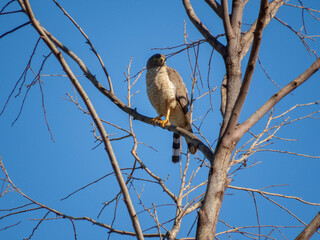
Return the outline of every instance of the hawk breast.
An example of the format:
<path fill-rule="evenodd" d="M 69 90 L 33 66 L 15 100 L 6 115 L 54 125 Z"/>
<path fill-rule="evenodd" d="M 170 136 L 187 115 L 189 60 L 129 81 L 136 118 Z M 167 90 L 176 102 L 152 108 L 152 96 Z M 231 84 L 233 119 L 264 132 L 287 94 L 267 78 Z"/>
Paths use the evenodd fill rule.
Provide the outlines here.
<path fill-rule="evenodd" d="M 176 103 L 176 88 L 174 84 L 170 81 L 165 67 L 161 67 L 157 68 L 152 68 L 147 70 L 146 77 L 147 94 L 152 105 L 155 109 L 159 115 L 165 116 L 169 107 L 175 107 Z"/>

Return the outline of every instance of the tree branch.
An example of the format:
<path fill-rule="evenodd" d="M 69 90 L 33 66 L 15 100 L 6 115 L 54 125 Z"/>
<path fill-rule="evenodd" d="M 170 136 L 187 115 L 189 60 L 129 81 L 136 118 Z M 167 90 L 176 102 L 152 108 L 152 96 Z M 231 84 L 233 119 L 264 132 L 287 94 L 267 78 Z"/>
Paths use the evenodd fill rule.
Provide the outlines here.
<path fill-rule="evenodd" d="M 222 4 L 223 20 L 224 27 L 227 39 L 229 43 L 230 39 L 235 37 L 235 35 L 233 29 L 231 25 L 229 13 L 228 6 L 228 1 L 226 0 L 221 0 Z"/>
<path fill-rule="evenodd" d="M 0 39 L 9 34 L 12 33 L 17 30 L 27 25 L 31 24 L 31 22 L 29 21 L 25 23 L 7 32 L 1 35 L 0 34 Z"/>
<path fill-rule="evenodd" d="M 223 17 L 223 13 L 222 6 L 215 0 L 205 0 L 205 1 L 211 8 L 222 20 Z"/>
<path fill-rule="evenodd" d="M 235 34 L 235 36 L 237 39 L 237 43 L 240 42 L 241 36 L 242 19 L 245 2 L 242 1 L 244 0 L 233 0 L 232 3 L 232 10 L 230 18 L 232 28 Z"/>
<path fill-rule="evenodd" d="M 313 74 L 319 70 L 320 66 L 320 58 L 317 58 L 315 62 L 304 72 L 299 76 L 284 87 L 275 94 L 264 104 L 253 114 L 242 124 L 238 127 L 235 133 L 236 134 L 236 138 L 239 139 L 254 125 L 277 103 L 283 98 L 310 78 Z"/>
<path fill-rule="evenodd" d="M 189 0 L 182 0 L 183 2 L 184 7 L 188 16 L 190 20 L 199 31 L 205 38 L 208 43 L 221 54 L 224 59 L 226 55 L 226 47 L 215 38 L 213 36 L 200 20 L 195 13 Z"/>
<path fill-rule="evenodd" d="M 304 200 L 299 197 L 286 195 L 275 193 L 263 191 L 259 189 L 248 188 L 235 186 L 229 185 L 228 188 L 236 190 L 240 190 L 254 192 L 258 193 L 262 195 L 262 194 L 272 196 L 281 197 L 283 198 L 296 200 L 302 203 L 309 205 L 316 206 L 320 206 L 320 203 L 315 203 L 309 202 Z"/>

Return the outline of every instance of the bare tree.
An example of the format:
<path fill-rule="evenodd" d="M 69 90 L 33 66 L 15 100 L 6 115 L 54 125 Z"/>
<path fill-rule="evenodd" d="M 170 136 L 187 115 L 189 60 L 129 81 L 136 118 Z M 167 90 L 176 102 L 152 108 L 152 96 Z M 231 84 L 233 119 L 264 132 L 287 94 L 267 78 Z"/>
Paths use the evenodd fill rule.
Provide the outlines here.
<path fill-rule="evenodd" d="M 138 153 L 138 135 L 134 129 L 133 119 L 152 126 L 151 117 L 144 116 L 141 109 L 133 107 L 133 97 L 138 93 L 133 89 L 145 70 L 143 69 L 131 77 L 132 58 L 125 72 L 127 104 L 115 92 L 111 78 L 102 58 L 82 28 L 56 0 L 52 0 L 84 38 L 97 59 L 107 81 L 107 87 L 103 86 L 83 59 L 45 28 L 33 12 L 33 7 L 28 0 L 7 1 L 0 11 L 1 15 L 24 13 L 26 22 L 2 34 L 0 39 L 22 28 L 34 29 L 39 37 L 23 73 L 7 99 L 1 113 L 3 113 L 15 91 L 19 94 L 24 84 L 27 89 L 17 120 L 23 108 L 25 99 L 30 89 L 35 85 L 39 84 L 42 97 L 42 107 L 49 133 L 53 137 L 48 121 L 43 96 L 43 76 L 42 71 L 48 58 L 54 56 L 75 89 L 74 95 L 68 93 L 67 99 L 81 111 L 93 119 L 92 132 L 98 146 L 103 145 L 112 167 L 111 172 L 69 194 L 65 199 L 94 184 L 110 176 L 114 176 L 120 189 L 111 199 L 105 202 L 97 217 L 78 217 L 65 213 L 38 201 L 29 196 L 12 181 L 2 160 L 0 164 L 3 173 L 0 197 L 7 195 L 12 191 L 23 197 L 26 203 L 9 209 L 2 209 L 1 221 L 14 216 L 42 210 L 42 217 L 33 219 L 38 222 L 27 239 L 32 238 L 40 224 L 51 219 L 68 219 L 72 224 L 75 239 L 77 239 L 76 222 L 80 221 L 90 223 L 109 230 L 109 237 L 113 234 L 131 236 L 141 239 L 147 238 L 176 239 L 182 228 L 182 221 L 191 213 L 196 213 L 196 233 L 194 237 L 179 238 L 205 240 L 236 233 L 248 238 L 256 238 L 275 239 L 270 236 L 274 228 L 286 239 L 281 230 L 290 226 L 268 225 L 260 224 L 256 195 L 260 196 L 286 212 L 304 226 L 308 225 L 283 205 L 275 201 L 271 197 L 279 197 L 287 200 L 292 199 L 309 206 L 320 206 L 320 203 L 312 203 L 295 196 L 270 192 L 263 190 L 230 185 L 232 174 L 247 167 L 248 159 L 258 152 L 279 152 L 309 158 L 320 158 L 320 157 L 281 150 L 268 149 L 270 141 L 277 139 L 288 141 L 275 135 L 283 127 L 307 118 L 318 118 L 319 110 L 292 119 L 284 118 L 298 108 L 305 108 L 318 105 L 318 99 L 309 103 L 295 105 L 279 114 L 275 114 L 274 107 L 290 93 L 312 77 L 320 69 L 320 61 L 315 50 L 310 46 L 309 41 L 313 41 L 318 37 L 307 35 L 305 21 L 301 30 L 297 30 L 276 16 L 279 9 L 284 7 L 293 8 L 311 16 L 315 22 L 319 21 L 319 10 L 305 6 L 303 2 L 298 0 L 299 6 L 283 0 L 261 0 L 259 12 L 255 20 L 245 32 L 244 11 L 249 0 L 218 1 L 206 0 L 207 5 L 218 17 L 223 25 L 224 32 L 215 36 L 210 31 L 196 14 L 190 1 L 182 0 L 183 6 L 191 22 L 204 38 L 197 41 L 189 40 L 186 28 L 184 43 L 178 46 L 162 48 L 156 50 L 169 52 L 169 57 L 186 51 L 190 64 L 192 85 L 191 98 L 191 111 L 195 104 L 209 97 L 208 111 L 199 123 L 194 122 L 195 134 L 169 124 L 163 128 L 186 137 L 195 144 L 203 155 L 192 158 L 188 153 L 184 154 L 186 161 L 180 164 L 179 188 L 177 193 L 170 188 L 166 178 L 160 177 L 155 169 L 150 169 Z M 311 65 L 283 87 L 274 82 L 258 58 L 264 31 L 272 21 L 277 21 L 292 32 L 299 38 L 310 55 L 315 58 Z M 248 193 L 253 200 L 256 211 L 258 226 L 232 226 L 219 218 L 220 209 L 227 188 Z M 213 139 L 203 125 L 207 120 L 207 114 L 213 109 L 212 94 L 216 89 L 212 84 L 209 74 L 213 52 L 217 52 L 221 57 L 225 65 L 225 76 L 219 85 L 220 89 L 222 122 L 219 133 Z M 243 116 L 244 105 L 258 62 L 266 75 L 279 89 L 248 117 L 240 121 L 240 115 Z M 82 73 L 106 99 L 128 116 L 128 128 L 100 118 L 97 110 L 75 72 L 74 65 L 80 68 Z M 166 205 L 174 209 L 174 213 L 165 220 L 158 218 L 162 205 L 155 204 L 155 200 L 147 205 L 141 190 L 137 186 L 140 181 L 146 184 L 155 184 L 166 198 L 170 199 Z M 120 142 L 131 139 L 132 146 L 130 151 L 133 161 L 125 168 L 120 166 L 112 142 Z M 200 72 L 199 55 L 200 48 L 208 43 L 212 50 L 208 66 L 207 86 L 204 87 L 204 74 Z M 123 202 L 130 219 L 133 230 L 114 228 L 114 223 L 118 217 L 117 213 L 119 202 Z M 37 72 L 33 70 L 32 63 L 40 43 L 44 43 L 50 53 L 43 58 Z M 108 207 L 114 216 L 110 224 L 99 221 L 99 217 Z M 153 227 L 148 227 L 141 219 L 141 214 L 147 214 L 153 223 Z M 254 134 L 252 128 L 264 118 L 264 127 Z M 106 125 L 122 135 L 112 138 L 112 134 L 108 133 Z M 35 76 L 30 84 L 26 84 L 27 72 L 32 72 Z M 225 231 L 215 231 L 219 221 L 229 229 Z M 0 231 L 19 226 L 20 222 L 3 226 Z M 204 174 L 208 174 L 208 179 L 199 181 Z M 7 10 L 15 3 L 16 10 Z M 268 234 L 261 229 L 271 229 Z M 83 102 L 77 99 L 78 94 Z"/>

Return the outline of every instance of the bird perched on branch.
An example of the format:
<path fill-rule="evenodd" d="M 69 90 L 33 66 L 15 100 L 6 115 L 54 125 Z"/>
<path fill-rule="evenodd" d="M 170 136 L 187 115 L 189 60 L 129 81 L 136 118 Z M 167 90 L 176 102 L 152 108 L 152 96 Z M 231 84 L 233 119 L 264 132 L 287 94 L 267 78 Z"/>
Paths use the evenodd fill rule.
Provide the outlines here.
<path fill-rule="evenodd" d="M 190 115 L 189 110 L 189 101 L 187 89 L 179 73 L 172 68 L 167 66 L 165 56 L 161 54 L 156 54 L 149 58 L 147 63 L 146 84 L 148 97 L 152 105 L 159 115 L 151 120 L 154 123 L 158 123 L 163 127 L 168 123 L 178 126 L 192 132 Z M 173 135 L 173 153 L 172 160 L 174 163 L 179 162 L 180 156 L 180 135 L 175 133 Z M 186 139 L 188 145 L 188 149 L 191 154 L 195 154 L 197 150 L 196 146 L 190 141 Z M 160 119 L 165 116 L 164 120 Z"/>

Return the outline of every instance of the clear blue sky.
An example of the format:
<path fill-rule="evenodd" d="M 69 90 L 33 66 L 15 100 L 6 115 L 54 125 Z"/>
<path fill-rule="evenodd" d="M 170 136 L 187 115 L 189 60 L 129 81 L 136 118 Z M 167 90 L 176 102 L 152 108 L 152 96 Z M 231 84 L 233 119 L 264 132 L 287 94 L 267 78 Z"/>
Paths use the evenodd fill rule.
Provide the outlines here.
<path fill-rule="evenodd" d="M 26 92 L 25 84 L 30 84 L 34 77 L 30 71 L 18 97 L 15 91 L 0 119 L 0 153 L 11 179 L 23 192 L 35 200 L 69 215 L 96 217 L 104 202 L 110 201 L 119 190 L 115 178 L 111 176 L 63 201 L 61 199 L 81 187 L 111 172 L 111 166 L 102 145 L 92 151 L 96 144 L 92 132 L 92 119 L 78 110 L 76 106 L 65 99 L 67 93 L 75 96 L 70 81 L 65 77 L 42 76 L 44 99 L 48 122 L 55 142 L 51 140 L 44 117 L 39 83 L 30 89 L 19 119 L 11 126 L 18 114 Z M 60 1 L 63 6 L 87 34 L 104 61 L 113 82 L 115 92 L 122 101 L 126 102 L 126 84 L 124 74 L 132 56 L 131 76 L 135 74 L 144 67 L 148 58 L 158 52 L 150 49 L 176 46 L 184 43 L 184 20 L 189 40 L 195 41 L 203 38 L 191 24 L 180 1 L 90 1 Z M 320 196 L 319 179 L 320 159 L 306 158 L 278 153 L 260 152 L 249 158 L 249 165 L 259 162 L 257 166 L 233 174 L 231 185 L 259 189 L 267 186 L 289 184 L 285 186 L 266 189 L 271 192 L 298 196 L 309 202 L 319 202 Z M 299 75 L 316 59 L 310 56 L 297 36 L 278 22 L 274 20 L 265 30 L 259 58 L 270 77 L 282 87 Z M 170 176 L 167 182 L 170 189 L 177 194 L 179 183 L 180 166 L 171 164 L 172 133 L 134 120 L 134 128 L 138 141 L 146 144 L 139 144 L 138 153 L 147 166 L 163 179 Z M 24 70 L 38 37 L 35 31 L 30 25 L 0 40 L 0 111 L 4 105 L 15 84 Z M 35 15 L 43 26 L 79 56 L 103 85 L 108 85 L 97 60 L 80 34 L 55 5 L 52 1 L 34 1 L 30 2 Z M 284 127 L 277 133 L 276 137 L 299 140 L 295 141 L 274 140 L 266 148 L 319 156 L 319 119 L 309 118 Z M 220 219 L 233 226 L 257 225 L 254 203 L 249 193 L 228 189 L 221 210 Z M 223 61 L 218 54 L 214 52 L 210 72 L 210 87 L 218 87 L 212 95 L 213 108 L 201 130 L 212 144 L 217 137 L 221 121 L 219 95 L 221 82 L 225 73 Z M 87 92 L 101 118 L 128 129 L 128 117 L 95 89 L 83 76 L 79 68 L 66 57 L 72 69 Z M 279 89 L 266 76 L 258 64 L 240 121 L 244 120 Z M 311 79 L 283 100 L 275 109 L 273 114 L 277 115 L 299 103 L 309 103 L 319 100 L 319 73 L 316 73 Z M 18 226 L 0 232 L 0 239 L 22 239 L 28 237 L 37 223 L 29 218 L 42 218 L 47 211 L 38 212 L 0 220 L 0 229 L 22 220 Z M 261 225 L 302 225 L 296 219 L 256 194 Z M 72 226 L 69 220 L 48 220 L 40 225 L 32 239 L 74 239 Z M 134 186 L 148 207 L 170 203 L 170 199 L 164 196 L 157 185 L 135 180 Z M 145 90 L 145 72 L 131 91 L 139 91 L 133 98 L 133 107 L 143 114 L 151 117 L 157 115 L 148 100 Z M 214 35 L 222 33 L 223 27 L 221 22 L 204 2 L 192 1 L 195 11 Z M 307 223 L 316 215 L 320 208 L 307 206 L 294 200 L 284 200 L 272 197 Z M 130 154 L 132 139 L 111 142 L 121 168 L 132 167 L 134 159 Z M 178 70 L 191 92 L 191 73 L 187 53 L 183 52 L 168 59 L 168 65 Z M 108 231 L 85 222 L 76 222 L 78 239 L 106 239 Z M 196 97 L 207 91 L 208 60 L 212 51 L 207 44 L 201 44 L 199 63 L 204 86 L 194 92 Z M 299 31 L 302 25 L 301 11 L 284 5 L 277 16 Z M 0 17 L 0 35 L 27 21 L 26 15 L 19 13 Z M 207 95 L 195 103 L 193 117 L 197 126 L 209 108 L 210 99 Z M 133 231 L 124 206 L 121 199 L 114 228 Z M 13 192 L 0 199 L 0 209 L 11 208 L 27 202 Z M 50 51 L 41 41 L 32 63 L 32 69 L 37 72 L 43 59 Z M 244 23 L 252 23 L 258 13 L 257 1 L 252 0 L 245 10 Z M 304 11 L 307 34 L 319 35 L 320 24 Z M 44 68 L 42 74 L 65 74 L 52 55 Z M 319 104 L 297 109 L 290 114 L 290 120 L 301 117 L 319 110 Z M 169 206 L 157 207 L 160 222 L 173 218 L 174 208 Z M 186 217 L 178 237 L 185 237 L 197 216 L 193 213 Z M 114 203 L 102 213 L 98 220 L 111 225 Z M 139 215 L 143 230 L 155 225 L 146 212 Z M 106 131 L 114 137 L 122 137 L 124 133 L 106 124 Z M 293 239 L 302 229 L 283 229 L 288 239 Z M 195 184 L 208 177 L 204 168 L 197 176 Z M 142 209 L 131 185 L 130 189 L 138 212 Z M 266 125 L 266 118 L 252 130 L 256 134 Z M 198 167 L 199 161 L 192 158 L 189 174 Z M 307 41 L 313 49 L 320 52 L 319 42 Z M 275 231 L 270 235 L 276 239 L 283 239 L 279 232 Z M 223 224 L 218 224 L 217 232 L 228 229 Z M 312 8 L 320 9 L 320 2 L 314 1 Z M 116 235 L 111 235 L 111 239 L 129 239 Z M 19 4 L 12 4 L 11 10 L 17 9 Z M 142 173 L 135 176 L 147 178 L 146 174 Z M 279 123 L 286 118 L 280 118 L 273 123 Z M 229 239 L 226 234 L 219 239 Z M 271 228 L 263 231 L 268 234 Z M 162 51 L 165 55 L 171 51 Z M 190 236 L 194 236 L 194 227 Z"/>

